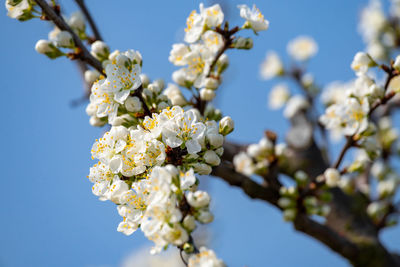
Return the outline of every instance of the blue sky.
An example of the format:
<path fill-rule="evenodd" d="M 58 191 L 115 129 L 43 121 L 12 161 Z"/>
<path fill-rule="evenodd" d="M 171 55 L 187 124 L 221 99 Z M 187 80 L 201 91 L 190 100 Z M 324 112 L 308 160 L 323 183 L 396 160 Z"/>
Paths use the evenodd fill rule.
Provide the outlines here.
<path fill-rule="evenodd" d="M 2 192 L 0 196 L 1 219 L 0 224 L 0 266 L 118 266 L 127 255 L 149 243 L 139 231 L 128 238 L 115 230 L 120 218 L 113 203 L 101 202 L 91 193 L 91 186 L 86 177 L 91 166 L 90 151 L 93 141 L 104 131 L 90 126 L 83 105 L 72 109 L 69 102 L 82 96 L 83 91 L 79 74 L 74 64 L 65 59 L 52 61 L 34 51 L 34 45 L 38 39 L 46 39 L 51 26 L 38 20 L 21 23 L 6 16 L 6 11 L 3 7 L 0 18 L 0 52 L 2 60 L 0 86 L 5 91 L 0 109 L 3 120 L 0 136 L 2 151 L 0 158 L 2 170 Z M 320 85 L 336 80 L 350 80 L 354 75 L 349 66 L 354 54 L 364 47 L 357 32 L 357 23 L 360 10 L 366 2 L 357 0 L 320 1 L 316 0 L 252 1 L 235 1 L 229 1 L 228 15 L 231 25 L 241 23 L 236 5 L 241 3 L 256 4 L 270 22 L 270 29 L 254 38 L 254 48 L 249 51 L 229 51 L 231 65 L 224 77 L 225 82 L 215 104 L 236 121 L 236 129 L 230 138 L 243 142 L 257 142 L 265 129 L 275 130 L 282 137 L 288 125 L 280 113 L 266 109 L 268 91 L 276 82 L 259 80 L 259 66 L 267 50 L 274 49 L 284 56 L 287 42 L 300 34 L 312 35 L 319 44 L 319 53 L 308 65 Z M 312 239 L 294 231 L 291 225 L 283 222 L 281 214 L 266 203 L 250 200 L 241 192 L 214 178 L 204 178 L 213 198 L 215 222 L 210 225 L 214 237 L 211 245 L 230 266 L 247 266 L 252 267 L 275 266 L 339 267 L 348 265 L 345 261 Z M 198 2 L 185 0 L 167 1 L 122 1 L 86 0 L 103 36 L 112 49 L 124 50 L 132 48 L 141 52 L 144 59 L 143 71 L 153 78 L 164 78 L 168 83 L 175 67 L 167 61 L 171 45 L 182 40 L 186 17 L 193 9 L 198 8 Z M 394 249 L 400 249 L 399 229 L 385 231 L 384 242 Z M 74 1 L 60 1 L 68 14 L 75 11 Z M 249 31 L 243 36 L 253 36 Z"/>

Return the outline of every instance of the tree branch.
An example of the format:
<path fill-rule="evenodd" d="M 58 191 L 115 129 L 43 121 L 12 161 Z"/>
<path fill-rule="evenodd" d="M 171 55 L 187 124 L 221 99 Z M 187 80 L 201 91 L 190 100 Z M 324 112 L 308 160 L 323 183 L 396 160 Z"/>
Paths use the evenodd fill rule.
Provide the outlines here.
<path fill-rule="evenodd" d="M 53 8 L 49 6 L 45 0 L 34 0 L 42 9 L 42 11 L 46 16 L 48 18 L 61 30 L 68 31 L 72 36 L 75 44 L 80 50 L 80 60 L 84 61 L 96 69 L 101 73 L 103 73 L 103 68 L 101 63 L 97 59 L 92 56 L 85 46 L 81 40 L 69 26 L 62 17 L 57 14 Z"/>

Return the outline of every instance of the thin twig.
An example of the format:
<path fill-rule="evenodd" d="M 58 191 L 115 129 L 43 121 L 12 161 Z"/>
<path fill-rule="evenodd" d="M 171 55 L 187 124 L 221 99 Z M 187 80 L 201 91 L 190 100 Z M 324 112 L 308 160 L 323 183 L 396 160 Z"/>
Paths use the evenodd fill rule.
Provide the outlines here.
<path fill-rule="evenodd" d="M 42 8 L 42 12 L 47 16 L 45 17 L 49 19 L 61 30 L 68 31 L 72 35 L 75 45 L 80 49 L 79 58 L 87 63 L 96 69 L 101 73 L 103 73 L 103 68 L 101 63 L 97 59 L 92 56 L 85 46 L 81 40 L 69 26 L 62 17 L 57 14 L 53 8 L 49 6 L 45 0 L 33 0 Z"/>
<path fill-rule="evenodd" d="M 91 28 L 93 33 L 96 40 L 103 40 L 94 20 L 86 6 L 84 0 L 75 0 L 75 1 L 85 16 Z"/>

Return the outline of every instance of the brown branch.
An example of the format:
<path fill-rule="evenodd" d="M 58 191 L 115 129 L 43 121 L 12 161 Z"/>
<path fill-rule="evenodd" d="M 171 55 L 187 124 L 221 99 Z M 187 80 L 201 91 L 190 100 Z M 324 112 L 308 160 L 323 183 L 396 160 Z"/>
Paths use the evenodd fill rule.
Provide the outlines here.
<path fill-rule="evenodd" d="M 219 166 L 215 167 L 211 175 L 221 178 L 228 183 L 233 186 L 239 187 L 243 190 L 246 195 L 253 199 L 258 199 L 266 201 L 272 204 L 278 208 L 277 202 L 280 196 L 278 191 L 272 189 L 267 187 L 264 187 L 251 179 L 250 178 L 235 171 L 232 164 L 228 162 L 222 162 Z"/>
<path fill-rule="evenodd" d="M 81 40 L 69 26 L 62 17 L 57 14 L 53 8 L 49 6 L 45 0 L 34 0 L 42 9 L 42 11 L 48 19 L 52 21 L 60 30 L 68 31 L 72 35 L 75 45 L 80 49 L 79 58 L 87 63 L 96 69 L 101 73 L 103 73 L 103 68 L 101 63 L 97 59 L 92 56 L 85 46 Z"/>
<path fill-rule="evenodd" d="M 88 21 L 93 33 L 96 40 L 103 40 L 94 20 L 86 6 L 84 0 L 75 0 L 75 1 L 80 8 L 83 13 Z"/>

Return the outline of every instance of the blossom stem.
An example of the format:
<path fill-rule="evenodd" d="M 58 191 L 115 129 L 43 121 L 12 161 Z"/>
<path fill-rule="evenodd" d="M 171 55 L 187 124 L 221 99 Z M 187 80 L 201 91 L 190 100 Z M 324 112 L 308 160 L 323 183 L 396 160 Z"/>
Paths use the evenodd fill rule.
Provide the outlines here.
<path fill-rule="evenodd" d="M 80 59 L 84 61 L 93 67 L 101 73 L 103 73 L 103 68 L 101 63 L 97 59 L 92 56 L 85 46 L 81 40 L 69 26 L 62 17 L 57 14 L 53 8 L 49 6 L 45 0 L 34 0 L 42 9 L 43 13 L 45 14 L 47 18 L 54 22 L 55 25 L 61 30 L 68 31 L 72 35 L 75 45 L 81 49 Z"/>

